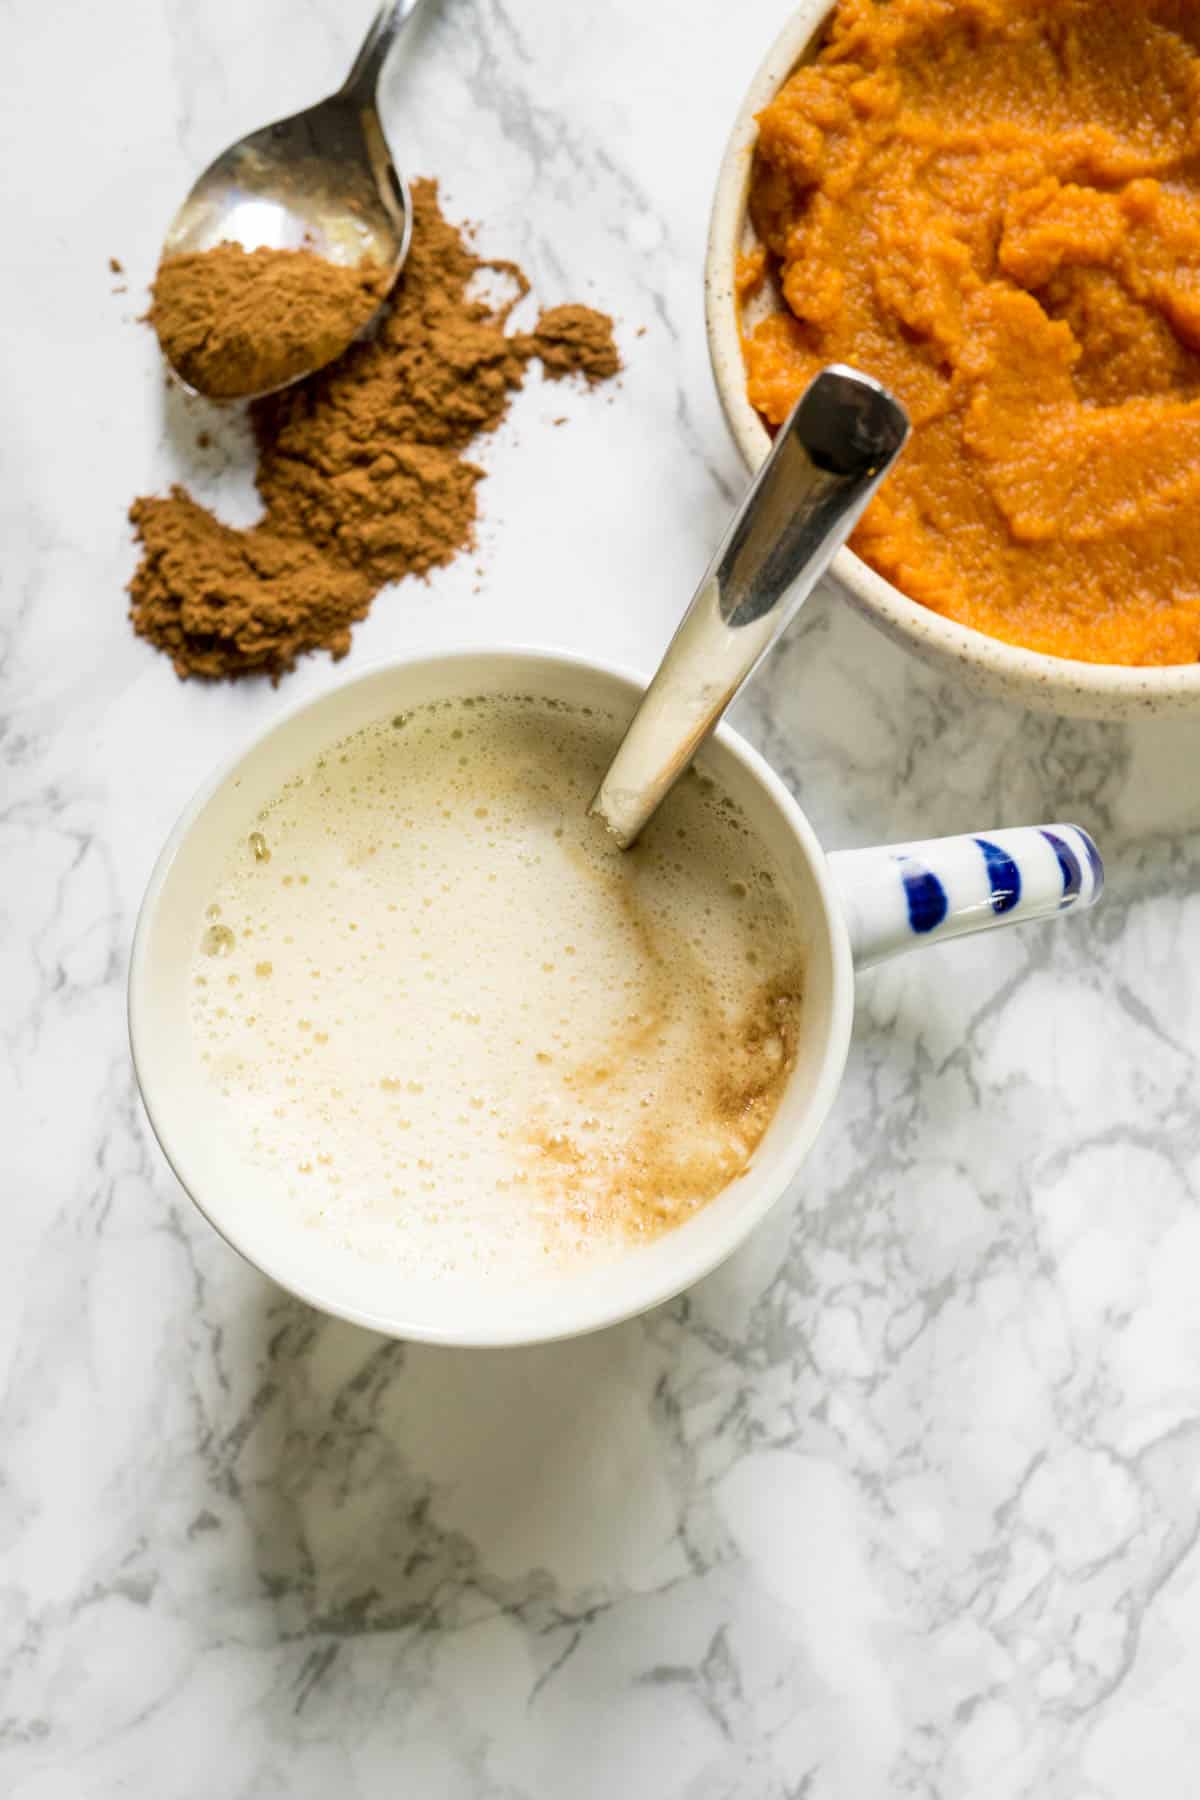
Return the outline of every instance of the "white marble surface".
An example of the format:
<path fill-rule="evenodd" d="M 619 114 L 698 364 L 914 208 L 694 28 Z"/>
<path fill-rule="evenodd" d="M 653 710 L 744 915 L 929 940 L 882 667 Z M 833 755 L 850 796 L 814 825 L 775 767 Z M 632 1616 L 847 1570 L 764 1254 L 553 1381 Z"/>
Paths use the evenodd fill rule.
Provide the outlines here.
<path fill-rule="evenodd" d="M 741 714 L 834 845 L 1062 815 L 1092 826 L 1109 855 L 1105 906 L 1075 926 L 1004 933 L 892 965 L 864 984 L 849 1076 L 834 1118 L 793 1197 L 732 1265 L 657 1316 L 560 1348 L 494 1355 L 405 1348 L 315 1316 L 242 1266 L 182 1197 L 148 1137 L 126 1055 L 122 985 L 135 905 L 163 833 L 200 776 L 279 707 L 340 678 L 314 658 L 281 691 L 185 688 L 125 623 L 129 500 L 182 472 L 243 518 L 252 501 L 228 449 L 196 462 L 196 418 L 167 399 L 141 309 L 158 237 L 192 170 L 241 129 L 317 96 L 348 59 L 365 7 L 326 0 L 124 0 L 116 9 L 9 0 L 0 17 L 4 181 L 2 792 L 0 1155 L 0 1790 L 11 1800 L 319 1800 L 409 1794 L 459 1800 L 878 1800 L 897 1795 L 957 1800 L 1191 1800 L 1200 1789 L 1200 976 L 1196 960 L 1200 726 L 1101 728 L 1000 711 L 935 681 L 828 598 L 817 599 Z M 708 195 L 726 122 L 783 10 L 781 0 L 613 0 L 601 7 L 437 0 L 386 85 L 387 116 L 410 168 L 441 175 L 449 207 L 484 221 L 484 243 L 523 260 L 545 301 L 594 297 L 617 312 L 629 372 L 612 398 L 527 388 L 484 458 L 481 591 L 471 561 L 383 596 L 356 637 L 352 668 L 402 647 L 478 637 L 548 641 L 650 666 L 740 486 L 705 367 L 699 273 Z M 129 293 L 114 294 L 109 255 L 129 268 Z"/>

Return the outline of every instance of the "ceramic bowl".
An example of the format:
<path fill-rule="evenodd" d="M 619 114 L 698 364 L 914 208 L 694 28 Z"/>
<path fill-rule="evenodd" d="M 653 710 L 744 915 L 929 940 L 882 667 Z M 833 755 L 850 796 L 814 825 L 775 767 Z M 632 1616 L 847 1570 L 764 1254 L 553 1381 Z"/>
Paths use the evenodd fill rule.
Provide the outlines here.
<path fill-rule="evenodd" d="M 1065 715 L 1108 720 L 1200 714 L 1200 663 L 1167 667 L 1138 668 L 1058 658 L 1014 646 L 943 617 L 909 598 L 846 548 L 835 559 L 831 572 L 854 605 L 884 632 L 940 671 L 991 697 Z M 756 119 L 798 64 L 817 52 L 831 8 L 827 0 L 806 0 L 793 13 L 760 66 L 740 108 L 719 173 L 711 217 L 706 267 L 706 320 L 711 359 L 718 392 L 731 432 L 749 470 L 756 471 L 771 444 L 767 429 L 747 397 L 734 279 L 737 254 L 757 243 L 748 212 L 748 196 L 757 132 Z"/>

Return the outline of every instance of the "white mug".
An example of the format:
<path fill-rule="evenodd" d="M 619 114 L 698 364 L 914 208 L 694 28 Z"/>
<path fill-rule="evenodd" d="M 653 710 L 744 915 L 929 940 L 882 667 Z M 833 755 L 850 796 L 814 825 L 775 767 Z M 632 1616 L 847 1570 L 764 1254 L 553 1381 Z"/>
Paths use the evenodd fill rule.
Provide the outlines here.
<path fill-rule="evenodd" d="M 211 1224 L 255 1266 L 312 1305 L 390 1335 L 459 1345 L 513 1345 L 587 1332 L 649 1309 L 699 1280 L 735 1250 L 782 1195 L 802 1165 L 838 1092 L 851 1036 L 856 969 L 915 945 L 1089 906 L 1102 890 L 1101 862 L 1087 834 L 1072 825 L 1024 828 L 827 855 L 791 794 L 762 758 L 730 727 L 720 726 L 703 753 L 706 766 L 773 850 L 799 924 L 805 980 L 803 1023 L 796 1060 L 772 1120 L 744 1174 L 673 1230 L 610 1261 L 519 1287 L 481 1278 L 420 1278 L 393 1264 L 383 1264 L 255 1202 L 256 1173 L 223 1138 L 189 1024 L 188 973 L 213 877 L 261 807 L 321 748 L 380 718 L 436 700 L 491 692 L 533 694 L 606 709 L 624 722 L 643 691 L 629 674 L 576 657 L 534 650 L 465 650 L 406 658 L 375 669 L 284 715 L 204 787 L 185 810 L 157 861 L 142 906 L 133 943 L 129 992 L 130 1037 L 137 1077 L 153 1129 L 174 1172 Z"/>

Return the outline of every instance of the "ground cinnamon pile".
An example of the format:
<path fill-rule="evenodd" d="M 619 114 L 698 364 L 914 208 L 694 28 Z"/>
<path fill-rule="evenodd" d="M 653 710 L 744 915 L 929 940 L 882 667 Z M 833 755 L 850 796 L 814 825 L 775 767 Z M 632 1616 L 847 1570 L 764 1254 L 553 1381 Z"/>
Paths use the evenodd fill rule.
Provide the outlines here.
<path fill-rule="evenodd" d="M 168 361 L 191 387 L 211 398 L 237 398 L 275 388 L 336 357 L 377 309 L 386 289 L 386 273 L 377 265 L 339 266 L 308 250 L 257 249 L 250 251 L 227 241 L 208 251 L 171 256 L 161 263 L 154 283 L 149 317 Z"/>
<path fill-rule="evenodd" d="M 227 527 L 177 487 L 168 496 L 139 499 L 130 512 L 144 554 L 130 586 L 134 630 L 171 656 L 178 675 L 217 678 L 263 673 L 276 679 L 308 651 L 324 647 L 337 659 L 349 650 L 351 629 L 383 584 L 448 562 L 472 542 L 480 470 L 463 454 L 476 436 L 499 425 L 532 357 L 538 357 L 551 378 L 576 372 L 589 381 L 605 380 L 619 368 L 609 317 L 579 306 L 552 308 L 531 334 L 506 335 L 507 308 L 497 312 L 467 292 L 479 271 L 501 267 L 525 293 L 528 284 L 514 267 L 482 262 L 440 213 L 435 182 L 419 181 L 413 186 L 414 232 L 406 268 L 375 335 L 356 344 L 329 370 L 251 407 L 258 448 L 257 483 L 265 508 L 261 521 L 246 530 Z"/>
<path fill-rule="evenodd" d="M 579 304 L 565 304 L 545 311 L 540 318 L 536 334 L 536 351 L 548 376 L 559 378 L 574 373 L 581 374 L 590 385 L 617 375 L 622 365 L 612 334 L 612 323 L 608 316 Z"/>

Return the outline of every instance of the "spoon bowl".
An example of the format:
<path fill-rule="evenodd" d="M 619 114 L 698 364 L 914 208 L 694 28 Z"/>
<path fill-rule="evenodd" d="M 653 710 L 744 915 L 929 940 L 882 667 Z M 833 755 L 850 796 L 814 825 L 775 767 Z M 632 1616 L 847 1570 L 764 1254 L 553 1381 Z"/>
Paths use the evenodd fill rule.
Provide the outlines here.
<path fill-rule="evenodd" d="M 234 243 L 245 249 L 305 250 L 347 268 L 370 262 L 385 271 L 384 299 L 391 290 L 407 256 L 412 231 L 412 207 L 408 187 L 392 161 L 376 106 L 376 90 L 383 61 L 401 28 L 415 11 L 420 0 L 389 0 L 378 13 L 345 83 L 336 93 L 308 109 L 268 125 L 235 142 L 218 156 L 196 181 L 175 216 L 163 242 L 162 260 Z M 287 386 L 336 358 L 371 321 L 349 320 L 345 340 L 332 350 L 323 345 L 320 360 L 294 374 Z M 251 398 L 268 389 L 230 397 Z"/>

